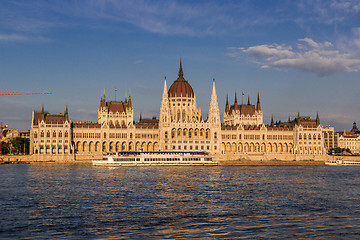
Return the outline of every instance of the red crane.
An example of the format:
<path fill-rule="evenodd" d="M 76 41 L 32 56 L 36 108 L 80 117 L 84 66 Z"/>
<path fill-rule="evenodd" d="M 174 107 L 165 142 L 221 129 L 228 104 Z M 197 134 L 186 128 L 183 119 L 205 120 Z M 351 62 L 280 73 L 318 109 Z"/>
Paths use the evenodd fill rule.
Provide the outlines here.
<path fill-rule="evenodd" d="M 0 95 L 29 95 L 46 94 L 52 94 L 52 92 L 46 91 L 26 91 L 22 92 L 18 91 L 10 91 L 8 92 L 0 92 Z M 7 128 L 8 127 L 7 125 L 3 125 L 2 121 L 0 127 L 0 155 L 2 155 L 2 136 L 3 130 Z"/>
<path fill-rule="evenodd" d="M 29 95 L 44 94 L 52 94 L 52 92 L 46 91 L 27 91 L 23 92 L 15 91 L 11 91 L 9 92 L 0 92 L 0 95 Z"/>

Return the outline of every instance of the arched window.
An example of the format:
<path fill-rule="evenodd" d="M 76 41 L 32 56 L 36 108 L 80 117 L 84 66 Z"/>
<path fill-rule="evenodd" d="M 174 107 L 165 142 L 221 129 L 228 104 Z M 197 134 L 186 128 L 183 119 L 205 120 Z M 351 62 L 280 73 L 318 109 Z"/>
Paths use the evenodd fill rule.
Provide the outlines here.
<path fill-rule="evenodd" d="M 50 137 L 50 131 L 47 131 L 47 137 Z"/>
<path fill-rule="evenodd" d="M 45 132 L 41 131 L 41 137 L 44 137 L 44 133 Z"/>
<path fill-rule="evenodd" d="M 53 136 L 55 139 L 56 135 L 56 131 L 53 131 Z"/>
<path fill-rule="evenodd" d="M 179 127 L 178 131 L 178 135 L 177 133 L 178 137 L 181 137 L 181 129 Z"/>
<path fill-rule="evenodd" d="M 183 136 L 186 137 L 187 137 L 187 129 L 185 129 L 187 128 L 183 129 Z"/>
<path fill-rule="evenodd" d="M 185 110 L 183 110 L 182 117 L 182 121 L 185 122 L 186 120 L 186 115 Z"/>
<path fill-rule="evenodd" d="M 68 132 L 66 130 L 65 135 L 66 139 L 68 136 Z"/>
<path fill-rule="evenodd" d="M 165 135 L 165 139 L 169 138 L 168 137 L 168 132 L 166 131 L 164 135 Z"/>
<path fill-rule="evenodd" d="M 180 116 L 181 118 L 180 111 L 178 109 L 177 116 L 177 121 L 180 121 L 181 120 Z"/>
<path fill-rule="evenodd" d="M 62 137 L 62 132 L 60 130 L 59 134 L 59 137 Z"/>
<path fill-rule="evenodd" d="M 199 134 L 199 129 L 195 129 L 194 135 L 196 138 Z"/>

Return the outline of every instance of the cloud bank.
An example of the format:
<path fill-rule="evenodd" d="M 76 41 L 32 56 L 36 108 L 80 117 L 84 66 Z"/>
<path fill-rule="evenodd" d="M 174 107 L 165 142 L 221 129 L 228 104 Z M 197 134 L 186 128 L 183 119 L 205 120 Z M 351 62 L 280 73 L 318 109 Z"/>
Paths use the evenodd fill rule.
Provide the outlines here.
<path fill-rule="evenodd" d="M 360 69 L 360 60 L 358 55 L 354 52 L 336 49 L 331 42 L 318 43 L 310 38 L 305 38 L 303 39 L 298 39 L 296 46 L 273 44 L 268 44 L 253 46 L 246 48 L 230 48 L 230 53 L 227 55 L 236 58 L 241 58 L 244 54 L 252 58 L 255 63 L 261 65 L 261 68 L 271 68 L 279 70 L 296 69 L 301 71 L 313 73 L 321 77 L 329 75 L 338 72 L 358 72 Z"/>

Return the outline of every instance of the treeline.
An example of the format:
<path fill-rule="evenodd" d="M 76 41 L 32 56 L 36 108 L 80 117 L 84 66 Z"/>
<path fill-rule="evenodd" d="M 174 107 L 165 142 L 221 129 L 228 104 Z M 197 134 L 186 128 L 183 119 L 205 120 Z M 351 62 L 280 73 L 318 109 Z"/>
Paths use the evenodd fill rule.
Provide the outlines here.
<path fill-rule="evenodd" d="M 329 152 L 332 153 L 333 153 L 337 154 L 346 152 L 351 154 L 351 150 L 348 148 L 343 148 L 337 147 L 335 148 L 331 148 Z"/>
<path fill-rule="evenodd" d="M 29 154 L 30 144 L 30 142 L 28 138 L 18 137 L 12 139 L 7 142 L 2 142 L 2 154 Z"/>

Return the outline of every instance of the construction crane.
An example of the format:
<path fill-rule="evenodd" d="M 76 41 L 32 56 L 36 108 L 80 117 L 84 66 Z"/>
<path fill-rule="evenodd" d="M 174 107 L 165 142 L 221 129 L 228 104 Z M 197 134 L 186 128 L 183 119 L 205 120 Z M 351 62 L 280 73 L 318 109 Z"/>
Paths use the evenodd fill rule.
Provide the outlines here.
<path fill-rule="evenodd" d="M 52 92 L 46 91 L 27 91 L 23 92 L 17 91 L 11 91 L 9 92 L 0 92 L 0 95 L 28 95 L 45 94 L 52 94 Z"/>
<path fill-rule="evenodd" d="M 3 122 L 1 122 L 0 129 L 0 155 L 2 155 L 2 138 L 3 130 L 5 130 L 8 126 L 7 125 L 3 125 Z"/>

